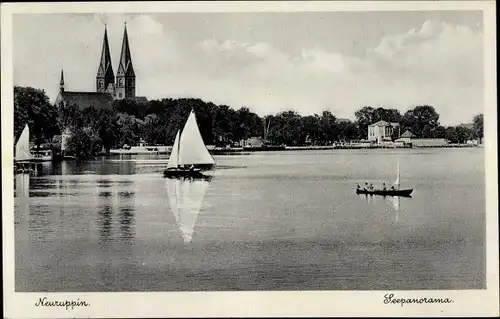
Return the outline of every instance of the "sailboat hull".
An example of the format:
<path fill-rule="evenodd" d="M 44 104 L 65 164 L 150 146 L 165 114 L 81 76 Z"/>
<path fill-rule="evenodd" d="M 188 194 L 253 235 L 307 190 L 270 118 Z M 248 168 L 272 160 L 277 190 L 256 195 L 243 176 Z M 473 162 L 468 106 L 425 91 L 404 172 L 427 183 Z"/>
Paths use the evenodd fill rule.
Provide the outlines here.
<path fill-rule="evenodd" d="M 371 191 L 362 189 L 357 189 L 356 192 L 358 194 L 376 195 L 389 196 L 393 196 L 410 197 L 410 196 L 413 191 L 413 189 L 409 189 L 391 190 L 375 190 Z"/>
<path fill-rule="evenodd" d="M 187 169 L 176 168 L 172 169 L 166 169 L 163 173 L 164 177 L 178 178 L 189 177 L 202 177 L 203 175 L 200 169 Z"/>

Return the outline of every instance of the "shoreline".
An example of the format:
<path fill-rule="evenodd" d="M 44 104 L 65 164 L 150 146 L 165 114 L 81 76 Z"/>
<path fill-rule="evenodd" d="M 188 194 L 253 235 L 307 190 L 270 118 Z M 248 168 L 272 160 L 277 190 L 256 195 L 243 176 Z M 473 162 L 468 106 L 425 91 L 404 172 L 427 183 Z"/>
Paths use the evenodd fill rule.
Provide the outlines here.
<path fill-rule="evenodd" d="M 214 155 L 249 155 L 250 153 L 261 152 L 269 152 L 300 151 L 325 150 L 347 150 L 354 149 L 358 150 L 363 149 L 407 149 L 414 148 L 412 149 L 429 148 L 483 148 L 483 145 L 455 144 L 447 144 L 449 145 L 430 146 L 411 146 L 377 145 L 362 146 L 360 145 L 343 145 L 321 146 L 287 146 L 282 149 L 276 149 L 272 148 L 268 150 L 264 148 L 254 148 L 256 149 L 237 147 L 239 148 L 209 148 L 209 152 Z M 132 150 L 126 150 L 118 149 L 110 150 L 110 155 L 166 155 L 170 154 L 170 147 L 163 146 L 161 150 L 158 147 L 158 151 L 149 151 L 144 149 Z"/>

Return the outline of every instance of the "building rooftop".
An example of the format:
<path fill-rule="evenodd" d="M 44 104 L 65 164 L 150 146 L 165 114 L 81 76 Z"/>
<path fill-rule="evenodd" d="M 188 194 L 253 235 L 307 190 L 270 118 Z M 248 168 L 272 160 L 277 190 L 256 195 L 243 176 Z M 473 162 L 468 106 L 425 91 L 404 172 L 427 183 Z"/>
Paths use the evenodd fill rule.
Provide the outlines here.
<path fill-rule="evenodd" d="M 416 137 L 416 135 L 415 135 L 411 132 L 408 130 L 404 132 L 401 136 L 401 138 L 407 138 Z"/>
<path fill-rule="evenodd" d="M 379 121 L 370 125 L 370 126 L 374 127 L 372 126 L 389 126 L 391 125 L 387 122 L 382 120 L 380 121 Z"/>
<path fill-rule="evenodd" d="M 383 126 L 381 127 L 390 126 L 395 127 L 399 126 L 399 123 L 393 122 L 389 123 L 383 120 L 381 120 L 379 121 L 374 123 L 368 126 L 371 126 L 369 127 L 380 126 L 378 127 Z"/>
<path fill-rule="evenodd" d="M 84 108 L 88 107 L 103 108 L 110 108 L 112 105 L 113 99 L 112 95 L 108 93 L 90 92 L 71 92 L 65 91 L 60 93 L 61 96 L 68 106 L 69 105 L 74 104 Z"/>
<path fill-rule="evenodd" d="M 146 97 L 142 96 L 138 96 L 134 98 L 135 102 L 138 103 L 147 103 L 148 101 L 148 99 Z"/>

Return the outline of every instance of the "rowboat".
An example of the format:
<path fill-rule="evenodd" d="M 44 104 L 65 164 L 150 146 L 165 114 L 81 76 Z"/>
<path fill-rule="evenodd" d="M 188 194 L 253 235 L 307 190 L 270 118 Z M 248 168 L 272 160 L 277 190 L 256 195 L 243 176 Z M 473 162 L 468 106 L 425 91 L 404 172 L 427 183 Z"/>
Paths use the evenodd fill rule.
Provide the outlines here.
<path fill-rule="evenodd" d="M 374 195 L 391 196 L 411 197 L 411 193 L 413 192 L 413 189 L 405 189 L 385 190 L 371 190 L 373 191 L 362 189 L 357 189 L 356 192 L 358 194 Z"/>
<path fill-rule="evenodd" d="M 394 183 L 393 188 L 389 189 L 375 189 L 357 188 L 356 190 L 356 194 L 375 195 L 388 196 L 411 197 L 411 193 L 413 192 L 413 189 L 400 189 L 400 173 L 399 162 L 398 160 L 397 171 L 397 178 L 395 182 Z"/>

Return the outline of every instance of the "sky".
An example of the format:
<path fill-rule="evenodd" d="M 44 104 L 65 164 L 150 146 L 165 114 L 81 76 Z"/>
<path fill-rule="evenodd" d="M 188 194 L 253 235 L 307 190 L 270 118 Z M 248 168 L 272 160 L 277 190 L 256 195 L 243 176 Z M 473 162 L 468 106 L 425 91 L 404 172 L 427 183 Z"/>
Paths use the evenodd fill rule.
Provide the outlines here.
<path fill-rule="evenodd" d="M 237 109 L 244 106 L 262 116 L 292 109 L 305 116 L 330 109 L 337 117 L 354 119 L 354 112 L 364 106 L 395 108 L 403 112 L 423 104 L 433 105 L 439 114 L 442 126 L 471 122 L 474 115 L 484 112 L 483 28 L 482 13 L 478 11 L 338 12 L 182 13 L 138 14 L 19 14 L 13 17 L 13 50 L 14 84 L 44 89 L 51 100 L 55 101 L 59 88 L 60 71 L 64 69 L 66 91 L 95 91 L 95 79 L 101 52 L 105 23 L 107 27 L 114 73 L 117 71 L 124 26 L 126 21 L 133 64 L 136 74 L 136 94 L 150 99 L 161 98 L 195 97 Z"/>

